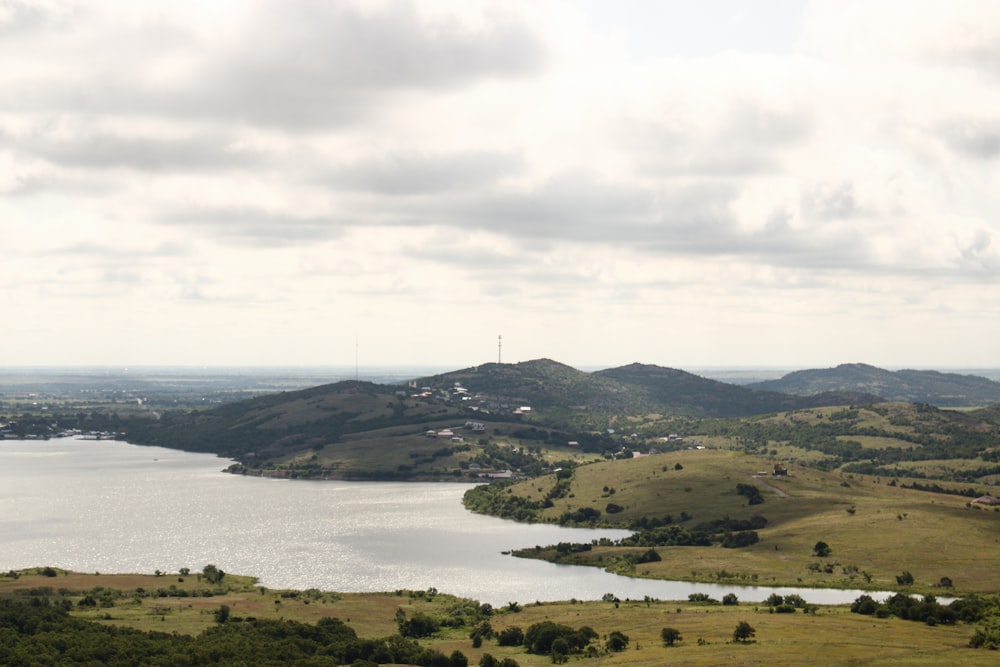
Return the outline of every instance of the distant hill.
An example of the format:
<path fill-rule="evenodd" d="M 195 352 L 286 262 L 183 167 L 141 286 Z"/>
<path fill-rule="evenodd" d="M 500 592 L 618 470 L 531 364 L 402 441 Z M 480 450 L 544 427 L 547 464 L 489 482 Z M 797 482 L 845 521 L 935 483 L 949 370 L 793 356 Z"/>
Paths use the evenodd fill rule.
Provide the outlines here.
<path fill-rule="evenodd" d="M 668 413 L 718 417 L 745 416 L 781 411 L 825 406 L 880 402 L 879 397 L 861 392 L 841 391 L 823 392 L 806 397 L 739 386 L 705 378 L 680 370 L 652 365 L 634 363 L 629 365 L 597 372 L 594 376 L 613 379 L 623 384 L 641 389 L 650 402 L 667 408 Z"/>
<path fill-rule="evenodd" d="M 796 371 L 788 374 L 779 379 L 749 384 L 748 388 L 806 396 L 831 391 L 853 391 L 874 394 L 888 401 L 924 403 L 941 407 L 974 407 L 1000 403 L 1000 383 L 979 376 L 924 370 L 909 370 L 890 371 L 866 364 L 854 363 L 840 365 L 834 368 Z"/>
<path fill-rule="evenodd" d="M 534 408 L 551 408 L 625 414 L 655 413 L 659 414 L 710 417 L 735 417 L 814 407 L 879 402 L 878 396 L 858 392 L 831 392 L 805 397 L 752 389 L 704 378 L 681 370 L 637 363 L 617 368 L 588 373 L 548 359 L 542 359 L 514 364 L 489 364 L 421 379 L 419 384 L 437 389 L 459 384 L 473 394 L 489 395 L 510 405 L 528 405 Z"/>

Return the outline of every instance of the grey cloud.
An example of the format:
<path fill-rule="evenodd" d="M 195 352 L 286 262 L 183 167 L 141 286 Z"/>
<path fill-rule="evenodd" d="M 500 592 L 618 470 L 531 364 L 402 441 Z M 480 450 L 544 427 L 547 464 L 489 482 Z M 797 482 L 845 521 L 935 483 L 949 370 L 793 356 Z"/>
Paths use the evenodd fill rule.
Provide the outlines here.
<path fill-rule="evenodd" d="M 29 196 L 43 191 L 49 188 L 55 184 L 55 179 L 50 176 L 36 173 L 19 173 L 15 175 L 10 183 L 4 187 L 0 187 L 0 194 L 11 197 L 24 196 Z"/>
<path fill-rule="evenodd" d="M 802 194 L 800 206 L 807 218 L 825 220 L 843 219 L 853 217 L 859 213 L 859 208 L 854 196 L 853 185 L 847 181 L 837 185 L 821 184 Z"/>
<path fill-rule="evenodd" d="M 202 42 L 170 25 L 143 26 L 149 39 L 136 39 L 130 26 L 120 26 L 94 49 L 103 51 L 90 79 L 66 81 L 42 73 L 3 106 L 39 110 L 72 106 L 76 111 L 172 115 L 242 121 L 293 130 L 334 127 L 368 118 L 392 93 L 419 91 L 436 92 L 460 88 L 487 78 L 528 76 L 544 66 L 546 58 L 542 40 L 518 19 L 495 16 L 481 29 L 472 31 L 446 20 L 428 24 L 409 3 L 393 3 L 389 8 L 360 10 L 336 2 L 268 2 L 251 6 L 258 12 L 241 28 L 239 41 Z M 166 79 L 157 70 L 173 57 L 196 65 L 185 75 Z M 107 57 L 118 50 L 128 62 Z"/>
<path fill-rule="evenodd" d="M 0 0 L 0 36 L 29 35 L 56 21 L 58 17 L 42 5 L 18 0 Z"/>
<path fill-rule="evenodd" d="M 450 154 L 398 154 L 345 166 L 332 172 L 324 181 L 335 189 L 353 189 L 392 195 L 420 195 L 480 187 L 494 182 L 498 179 L 521 170 L 522 159 L 514 154 L 483 151 L 464 151 Z"/>
<path fill-rule="evenodd" d="M 233 150 L 224 135 L 204 135 L 177 139 L 141 138 L 124 137 L 105 133 L 97 133 L 86 136 L 64 140 L 38 136 L 25 137 L 14 141 L 14 145 L 22 152 L 38 157 L 63 166 L 78 167 L 111 168 L 124 167 L 147 171 L 160 171 L 180 168 L 189 169 L 207 169 L 236 166 L 251 166 L 259 161 L 259 154 L 241 150 Z"/>
<path fill-rule="evenodd" d="M 655 211 L 655 201 L 652 193 L 639 187 L 596 182 L 587 177 L 569 175 L 548 182 L 531 191 L 498 190 L 490 194 L 467 199 L 447 213 L 457 218 L 456 224 L 487 229 L 521 238 L 557 239 L 586 242 L 625 241 L 634 235 L 643 223 L 649 223 Z"/>
<path fill-rule="evenodd" d="M 244 43 L 248 48 L 210 66 L 204 89 L 186 101 L 190 108 L 235 114 L 256 122 L 286 126 L 321 126 L 355 120 L 382 93 L 403 90 L 443 90 L 463 86 L 484 77 L 524 76 L 540 69 L 545 59 L 540 40 L 521 24 L 501 18 L 480 33 L 471 33 L 447 22 L 426 26 L 409 4 L 393 5 L 393 11 L 363 13 L 338 3 L 282 3 L 269 6 L 260 23 Z"/>
<path fill-rule="evenodd" d="M 953 122 L 942 127 L 941 132 L 946 142 L 954 149 L 970 157 L 985 160 L 990 160 L 1000 155 L 1000 121 L 990 124 L 979 121 L 968 120 L 963 122 Z"/>
<path fill-rule="evenodd" d="M 821 224 L 803 228 L 793 228 L 788 213 L 778 212 L 759 230 L 749 231 L 738 225 L 730 208 L 740 190 L 730 182 L 706 181 L 696 184 L 666 186 L 659 192 L 637 187 L 596 183 L 583 178 L 561 180 L 529 193 L 478 199 L 470 208 L 461 208 L 457 217 L 468 226 L 475 226 L 534 243 L 539 239 L 605 245 L 609 248 L 626 247 L 655 256 L 695 255 L 745 257 L 787 266 L 816 267 L 850 267 L 869 266 L 873 261 L 864 236 L 844 227 Z M 854 210 L 845 203 L 852 200 L 849 189 L 836 191 L 823 202 L 829 211 L 840 214 Z"/>
<path fill-rule="evenodd" d="M 1000 268 L 1000 255 L 996 251 L 990 252 L 993 239 L 992 234 L 987 229 L 978 229 L 970 241 L 960 248 L 961 266 L 974 271 L 986 271 L 993 273 Z"/>
<path fill-rule="evenodd" d="M 132 271 L 116 269 L 104 270 L 102 277 L 102 282 L 109 284 L 121 286 L 134 286 L 142 284 L 144 281 L 140 273 Z"/>
<path fill-rule="evenodd" d="M 699 128 L 650 121 L 629 123 L 622 132 L 633 149 L 637 164 L 644 174 L 656 176 L 700 176 L 722 178 L 739 178 L 758 174 L 779 172 L 782 168 L 780 150 L 800 144 L 812 134 L 812 118 L 804 112 L 769 110 L 747 102 L 735 102 L 717 119 L 714 127 L 704 131 Z"/>
<path fill-rule="evenodd" d="M 167 225 L 201 229 L 211 236 L 245 245 L 258 246 L 289 246 L 333 239 L 341 236 L 345 225 L 344 221 L 332 218 L 295 216 L 281 211 L 275 212 L 249 207 L 239 208 L 200 208 L 174 211 L 158 217 L 155 222 Z"/>
<path fill-rule="evenodd" d="M 733 104 L 729 107 L 723 120 L 721 130 L 722 137 L 728 141 L 764 146 L 795 146 L 809 137 L 812 131 L 812 122 L 810 117 L 804 112 L 767 109 L 753 103 L 741 101 Z"/>
<path fill-rule="evenodd" d="M 184 246 L 174 243 L 162 243 L 154 247 L 145 249 L 127 248 L 89 242 L 53 249 L 47 254 L 60 255 L 71 255 L 93 257 L 125 259 L 142 259 L 180 257 L 189 255 L 190 251 Z"/>

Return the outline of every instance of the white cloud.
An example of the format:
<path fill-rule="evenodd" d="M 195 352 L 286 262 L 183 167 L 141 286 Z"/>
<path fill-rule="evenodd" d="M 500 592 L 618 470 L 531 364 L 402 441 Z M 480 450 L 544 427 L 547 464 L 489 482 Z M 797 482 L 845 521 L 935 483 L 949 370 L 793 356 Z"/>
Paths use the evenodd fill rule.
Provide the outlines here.
<path fill-rule="evenodd" d="M 581 365 L 638 361 L 669 365 L 828 364 L 857 359 L 884 365 L 1000 365 L 994 341 L 1000 329 L 992 286 L 1000 268 L 1000 203 L 993 170 L 1000 152 L 1000 22 L 996 3 L 770 2 L 753 5 L 720 0 L 695 8 L 690 3 L 488 2 L 135 3 L 106 1 L 33 3 L 0 0 L 0 60 L 19 64 L 0 73 L 0 218 L 6 254 L 0 281 L 16 319 L 8 328 L 12 363 L 336 363 L 353 354 L 354 335 L 364 334 L 372 363 L 480 363 L 503 331 L 512 359 L 546 356 Z M 88 329 L 79 346 L 63 346 L 67 320 Z"/>

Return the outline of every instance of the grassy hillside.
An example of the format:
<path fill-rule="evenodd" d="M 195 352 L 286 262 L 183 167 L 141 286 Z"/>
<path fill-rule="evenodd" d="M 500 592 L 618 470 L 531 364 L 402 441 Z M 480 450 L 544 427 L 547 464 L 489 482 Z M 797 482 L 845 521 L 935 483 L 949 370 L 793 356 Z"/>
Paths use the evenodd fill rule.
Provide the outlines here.
<path fill-rule="evenodd" d="M 754 528 L 760 541 L 740 549 L 719 546 L 656 546 L 659 561 L 636 563 L 633 557 L 648 547 L 594 546 L 585 552 L 562 549 L 525 550 L 521 555 L 600 566 L 631 575 L 683 580 L 756 582 L 761 584 L 899 589 L 896 577 L 909 570 L 915 579 L 909 590 L 933 591 L 945 577 L 960 591 L 1000 592 L 1000 575 L 986 554 L 994 552 L 1000 528 L 1000 512 L 970 504 L 969 497 L 910 488 L 914 480 L 895 480 L 791 466 L 787 476 L 770 476 L 774 459 L 737 451 L 705 449 L 676 451 L 641 458 L 597 463 L 575 469 L 557 493 L 550 492 L 561 485 L 557 475 L 520 482 L 498 493 L 509 506 L 536 507 L 533 520 L 564 523 L 596 523 L 634 528 L 671 526 L 688 531 L 717 531 L 719 520 L 767 519 L 764 527 Z M 762 502 L 751 505 L 737 487 L 750 484 L 758 489 Z M 822 541 L 831 546 L 830 556 L 814 556 L 813 547 Z M 941 490 L 958 490 L 960 485 L 939 483 Z M 476 493 L 471 493 L 468 505 L 477 509 Z"/>

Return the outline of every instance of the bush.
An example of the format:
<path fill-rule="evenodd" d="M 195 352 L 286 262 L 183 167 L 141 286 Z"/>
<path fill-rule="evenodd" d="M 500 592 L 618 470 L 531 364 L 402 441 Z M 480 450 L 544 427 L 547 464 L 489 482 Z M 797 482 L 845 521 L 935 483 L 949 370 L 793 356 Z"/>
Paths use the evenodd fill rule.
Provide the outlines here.
<path fill-rule="evenodd" d="M 727 534 L 723 539 L 721 545 L 725 548 L 740 548 L 750 546 L 758 542 L 759 538 L 757 531 L 743 531 Z"/>
<path fill-rule="evenodd" d="M 518 646 L 522 644 L 524 640 L 524 632 L 519 626 L 511 626 L 504 629 L 497 635 L 497 641 L 500 646 Z"/>
<path fill-rule="evenodd" d="M 682 637 L 680 633 L 677 629 L 670 627 L 664 627 L 661 631 L 661 637 L 665 646 L 674 646 L 676 642 L 682 641 Z"/>
<path fill-rule="evenodd" d="M 734 642 L 743 643 L 749 643 L 751 639 L 755 636 L 755 629 L 750 624 L 745 621 L 741 621 L 734 630 L 733 635 Z"/>
<path fill-rule="evenodd" d="M 607 649 L 612 652 L 620 652 L 626 649 L 629 643 L 629 637 L 621 632 L 619 631 L 612 631 L 609 635 L 606 645 Z"/>
<path fill-rule="evenodd" d="M 404 637 L 421 638 L 428 637 L 437 632 L 440 628 L 438 621 L 429 615 L 421 612 L 415 612 L 411 618 L 397 618 L 399 630 L 399 634 Z"/>

